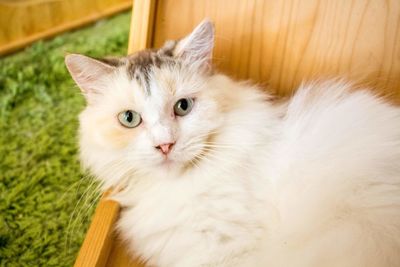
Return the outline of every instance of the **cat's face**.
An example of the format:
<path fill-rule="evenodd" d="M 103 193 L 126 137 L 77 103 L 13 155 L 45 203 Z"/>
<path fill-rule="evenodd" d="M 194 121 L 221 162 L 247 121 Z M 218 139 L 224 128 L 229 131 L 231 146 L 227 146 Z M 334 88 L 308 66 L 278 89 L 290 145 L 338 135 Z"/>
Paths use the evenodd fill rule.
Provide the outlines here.
<path fill-rule="evenodd" d="M 201 24 L 186 38 L 178 42 L 170 42 L 158 51 L 143 51 L 122 59 L 98 60 L 79 55 L 70 55 L 65 59 L 68 69 L 86 97 L 88 104 L 80 116 L 81 130 L 81 149 L 85 163 L 95 169 L 100 167 L 94 165 L 102 163 L 104 168 L 115 166 L 126 171 L 142 171 L 179 169 L 183 170 L 195 166 L 197 161 L 212 143 L 213 137 L 216 133 L 221 120 L 221 97 L 213 88 L 210 64 L 213 45 L 213 25 L 206 21 Z"/>

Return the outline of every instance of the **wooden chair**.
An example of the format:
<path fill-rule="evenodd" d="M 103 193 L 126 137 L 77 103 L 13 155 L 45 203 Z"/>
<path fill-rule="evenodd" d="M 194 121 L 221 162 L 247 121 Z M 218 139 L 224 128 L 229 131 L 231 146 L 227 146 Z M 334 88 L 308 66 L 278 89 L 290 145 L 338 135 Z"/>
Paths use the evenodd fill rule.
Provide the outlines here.
<path fill-rule="evenodd" d="M 133 6 L 129 48 L 129 53 L 151 47 L 160 47 L 166 39 L 177 39 L 189 33 L 196 24 L 206 17 L 214 20 L 216 28 L 216 45 L 214 53 L 217 68 L 239 79 L 249 79 L 264 84 L 268 84 L 271 91 L 279 95 L 288 95 L 304 80 L 340 76 L 365 84 L 390 97 L 396 102 L 400 102 L 400 2 L 396 0 L 340 0 L 336 1 L 308 0 L 301 1 L 291 0 L 201 0 L 135 0 Z M 104 198 L 99 203 L 91 225 L 74 266 L 96 267 L 105 266 L 142 266 L 129 258 L 124 247 L 113 230 L 120 209 L 117 203 Z"/>

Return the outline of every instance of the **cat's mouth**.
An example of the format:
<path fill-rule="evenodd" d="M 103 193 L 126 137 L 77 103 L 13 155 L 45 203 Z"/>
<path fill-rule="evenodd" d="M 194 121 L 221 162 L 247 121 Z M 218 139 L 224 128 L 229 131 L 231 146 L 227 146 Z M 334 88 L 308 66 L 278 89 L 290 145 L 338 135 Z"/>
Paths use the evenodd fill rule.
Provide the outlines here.
<path fill-rule="evenodd" d="M 163 157 L 163 158 L 161 162 L 161 165 L 164 166 L 171 166 L 171 165 L 176 163 L 174 160 L 167 156 Z"/>
<path fill-rule="evenodd" d="M 171 152 L 165 155 L 162 155 L 158 162 L 158 166 L 162 168 L 168 168 L 168 169 L 179 166 L 179 165 L 183 163 L 180 160 L 181 157 L 178 154 L 177 156 L 177 152 L 175 148 L 173 148 Z"/>

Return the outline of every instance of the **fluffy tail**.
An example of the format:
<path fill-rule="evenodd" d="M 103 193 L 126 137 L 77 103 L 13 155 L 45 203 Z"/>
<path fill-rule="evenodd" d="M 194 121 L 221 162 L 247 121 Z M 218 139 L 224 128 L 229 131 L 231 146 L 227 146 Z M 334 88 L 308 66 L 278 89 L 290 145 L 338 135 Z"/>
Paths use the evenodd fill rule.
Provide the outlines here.
<path fill-rule="evenodd" d="M 352 90 L 351 85 L 343 82 L 332 81 L 302 86 L 289 104 L 287 113 L 273 157 L 274 161 L 269 166 L 275 194 L 274 202 L 279 214 L 279 221 L 271 232 L 271 238 L 267 245 L 270 252 L 268 263 L 272 266 L 308 266 L 333 266 L 370 267 L 400 266 L 400 109 L 392 106 L 365 90 Z"/>

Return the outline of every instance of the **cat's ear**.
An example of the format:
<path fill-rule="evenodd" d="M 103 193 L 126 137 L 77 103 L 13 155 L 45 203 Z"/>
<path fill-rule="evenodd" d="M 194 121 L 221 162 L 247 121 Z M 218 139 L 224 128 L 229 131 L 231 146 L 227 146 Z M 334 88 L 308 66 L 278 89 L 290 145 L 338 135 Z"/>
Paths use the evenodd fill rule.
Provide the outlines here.
<path fill-rule="evenodd" d="M 182 58 L 187 61 L 191 63 L 198 63 L 200 67 L 208 69 L 211 68 L 212 54 L 213 49 L 214 45 L 214 27 L 213 23 L 209 19 L 205 19 L 187 36 L 178 42 L 174 50 L 174 56 Z"/>
<path fill-rule="evenodd" d="M 73 79 L 84 94 L 88 100 L 92 94 L 100 94 L 104 86 L 104 78 L 111 74 L 115 70 L 115 66 L 106 63 L 83 55 L 75 54 L 70 54 L 65 57 L 65 64 Z"/>

